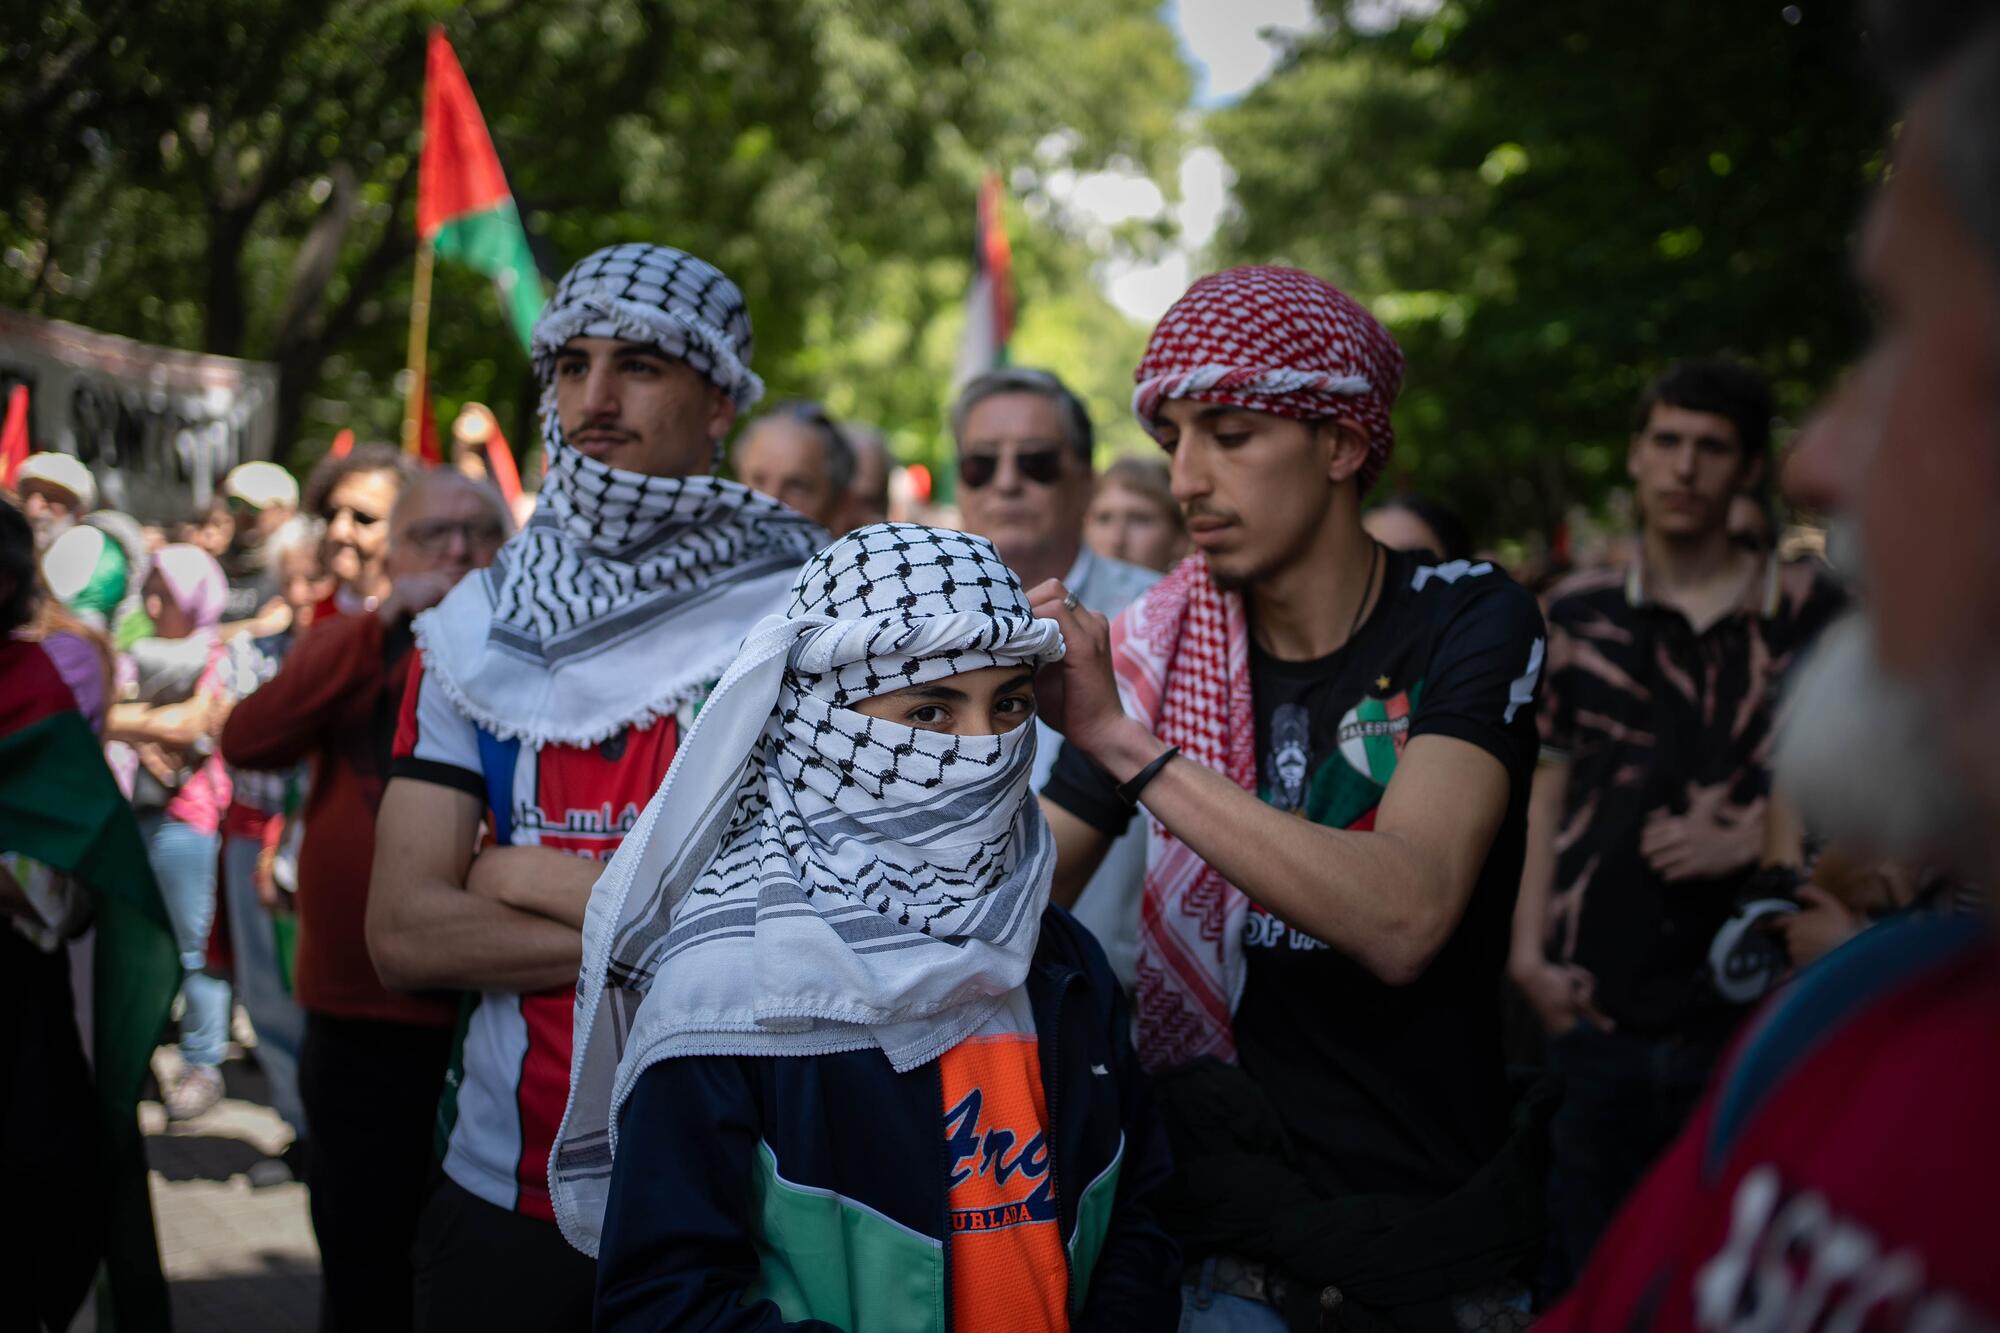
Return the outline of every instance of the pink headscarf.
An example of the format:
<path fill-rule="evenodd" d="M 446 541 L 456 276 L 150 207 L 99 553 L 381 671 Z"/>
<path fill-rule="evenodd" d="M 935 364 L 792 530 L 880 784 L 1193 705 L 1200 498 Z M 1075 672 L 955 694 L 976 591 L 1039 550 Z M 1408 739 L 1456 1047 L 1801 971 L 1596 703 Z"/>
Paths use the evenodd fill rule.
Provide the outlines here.
<path fill-rule="evenodd" d="M 1358 421 L 1369 433 L 1369 457 L 1359 476 L 1363 492 L 1386 465 L 1395 440 L 1389 410 L 1401 386 L 1405 363 L 1399 346 L 1366 309 L 1335 287 L 1308 273 L 1276 266 L 1243 266 L 1207 276 L 1195 282 L 1158 322 L 1136 371 L 1133 410 L 1149 433 L 1162 399 L 1178 398 L 1233 405 L 1304 421 L 1346 416 Z"/>
<path fill-rule="evenodd" d="M 160 575 L 168 593 L 192 623 L 195 631 L 212 629 L 221 621 L 227 594 L 227 579 L 219 564 L 206 552 L 190 544 L 173 544 L 163 548 L 153 557 L 153 569 Z"/>

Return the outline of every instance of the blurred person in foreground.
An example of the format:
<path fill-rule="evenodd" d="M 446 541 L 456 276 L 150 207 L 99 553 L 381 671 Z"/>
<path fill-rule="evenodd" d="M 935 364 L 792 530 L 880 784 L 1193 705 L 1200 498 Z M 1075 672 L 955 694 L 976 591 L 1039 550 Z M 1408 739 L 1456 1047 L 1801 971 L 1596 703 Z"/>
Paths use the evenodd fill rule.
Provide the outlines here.
<path fill-rule="evenodd" d="M 628 243 L 589 254 L 566 274 L 532 334 L 549 469 L 534 519 L 482 575 L 465 581 L 416 624 L 418 643 L 380 820 L 366 930 L 370 953 L 384 984 L 406 993 L 447 988 L 476 992 L 454 1050 L 456 1076 L 441 1109 L 442 1174 L 420 1217 L 415 1267 L 416 1325 L 427 1330 L 478 1327 L 590 1328 L 595 1266 L 557 1231 L 548 1188 L 549 1153 L 567 1093 L 583 915 L 598 875 L 655 791 L 705 696 L 752 625 L 781 606 L 796 570 L 827 541 L 823 530 L 781 503 L 710 475 L 735 416 L 759 400 L 749 316 L 737 285 L 706 261 L 669 247 Z"/>
<path fill-rule="evenodd" d="M 1168 469 L 1155 459 L 1126 456 L 1115 460 L 1098 478 L 1086 518 L 1085 536 L 1090 549 L 1100 556 L 1163 573 L 1179 561 L 1187 550 L 1187 533 L 1179 505 L 1173 497 Z"/>
<path fill-rule="evenodd" d="M 854 455 L 854 474 L 848 490 L 846 511 L 842 516 L 838 530 L 829 529 L 836 536 L 859 527 L 890 520 L 890 480 L 894 465 L 886 440 L 879 428 L 861 423 L 844 423 L 841 428 Z"/>
<path fill-rule="evenodd" d="M 731 464 L 738 480 L 752 490 L 778 500 L 832 533 L 846 516 L 856 460 L 847 438 L 819 403 L 793 399 L 773 404 L 745 427 L 734 448 Z"/>
<path fill-rule="evenodd" d="M 207 944 L 217 907 L 217 859 L 222 818 L 230 798 L 229 778 L 213 747 L 213 735 L 229 710 L 219 630 L 228 585 L 219 564 L 203 550 L 189 544 L 170 544 L 155 556 L 143 589 L 153 633 L 131 646 L 134 683 L 110 713 L 105 737 L 131 745 L 139 757 L 132 798 L 172 921 L 185 973 L 179 1051 L 185 1069 L 163 1100 L 170 1120 L 190 1120 L 210 1110 L 223 1096 L 222 1064 L 229 1038 L 232 1007 L 229 982 L 207 971 Z"/>
<path fill-rule="evenodd" d="M 36 641 L 44 597 L 37 592 L 34 532 L 20 509 L 0 500 L 0 1019 L 0 1191 L 21 1217 L 0 1255 L 8 1327 L 69 1329 L 102 1263 L 110 1281 L 99 1321 L 137 1328 L 166 1327 L 169 1312 L 153 1228 L 136 1104 L 180 974 L 175 943 L 133 812 L 106 766 L 99 741 L 47 647 L 55 635 Z M 92 921 L 88 1020 L 72 992 L 69 942 Z M 78 1030 L 89 1026 L 89 1060 Z"/>
<path fill-rule="evenodd" d="M 279 886 L 275 863 L 287 820 L 303 800 L 310 769 L 303 762 L 279 771 L 252 770 L 227 762 L 232 796 L 222 824 L 221 938 L 230 976 L 257 1038 L 257 1059 L 269 1082 L 272 1108 L 292 1127 L 296 1138 L 284 1157 L 292 1175 L 300 1179 L 307 1125 L 298 1089 L 298 1063 L 305 1021 L 291 987 L 292 882 Z M 321 574 L 320 547 L 323 533 L 316 521 L 296 515 L 263 539 L 259 557 L 267 562 L 283 611 L 281 628 L 270 634 L 242 633 L 231 640 L 224 659 L 224 689 L 237 706 L 275 676 L 331 587 Z M 253 1173 L 253 1184 L 284 1172 Z"/>
<path fill-rule="evenodd" d="M 383 987 L 367 954 L 365 922 L 375 832 L 413 639 L 411 619 L 434 605 L 469 572 L 487 567 L 508 532 L 509 520 L 496 490 L 452 471 L 434 470 L 403 481 L 397 470 L 378 470 L 396 489 L 367 496 L 382 508 L 384 594 L 371 611 L 317 617 L 283 654 L 274 674 L 237 703 L 221 733 L 222 755 L 231 765 L 283 784 L 304 764 L 312 765 L 297 854 L 295 997 L 304 1014 L 297 1069 L 302 1131 L 311 1134 L 304 1167 L 323 1270 L 325 1330 L 409 1328 L 411 1248 L 432 1157 L 432 1138 L 458 1007 L 454 996 L 400 994 Z M 258 863 L 259 838 L 231 858 L 233 878 L 248 858 L 253 881 L 248 911 L 258 911 L 266 872 Z"/>
<path fill-rule="evenodd" d="M 785 612 L 762 621 L 704 707 L 703 723 L 592 897 L 577 1015 L 577 1072 L 551 1174 L 565 1233 L 599 1257 L 597 1329 L 896 1329 L 996 1333 L 1171 1329 L 1178 1308 L 1177 1255 L 1148 1208 L 1170 1164 L 1131 1046 L 1124 998 L 1101 953 L 1067 914 L 1047 904 L 1054 853 L 1030 786 L 1035 674 L 1063 652 L 1055 625 L 1032 617 L 1022 588 L 983 538 L 895 523 L 858 529 L 806 564 Z"/>
<path fill-rule="evenodd" d="M 1564 1097 L 1553 1126 L 1549 1203 L 1554 1232 L 1544 1283 L 1551 1294 L 1565 1290 L 1628 1191 L 1680 1128 L 1737 1023 L 1782 971 L 1782 954 L 1731 923 L 1766 854 L 1796 863 L 1800 852 L 1770 847 L 1770 751 L 1777 691 L 1785 673 L 1843 607 L 1843 595 L 1822 565 L 1780 562 L 1731 538 L 1733 506 L 1765 480 L 1772 411 L 1768 384 L 1755 369 L 1722 359 L 1688 359 L 1669 366 L 1646 387 L 1635 409 L 1627 462 L 1640 516 L 1638 557 L 1627 569 L 1582 572 L 1552 591 L 1539 765 L 1509 971 L 1546 1030 L 1549 1068 L 1563 1079 Z"/>
<path fill-rule="evenodd" d="M 1778 752 L 1779 783 L 1810 827 L 1885 855 L 1942 856 L 1971 874 L 2000 876 L 2000 541 L 1991 517 L 2000 504 L 2000 10 L 2000 6 L 1902 3 L 1874 6 L 1870 34 L 1909 94 L 1908 114 L 1859 244 L 1858 272 L 1879 314 L 1868 356 L 1808 427 L 1786 469 L 1787 490 L 1803 505 L 1837 511 L 1859 539 L 1861 610 L 1832 629 L 1795 684 Z M 2000 1067 L 1992 1058 L 2000 1020 L 2000 952 L 1990 919 L 1922 916 L 1868 930 L 1806 971 L 1747 1027 L 1688 1126 L 1627 1204 L 1550 1329 L 2000 1329 L 2000 1265 L 1994 1264 L 1992 1201 L 2000 1191 Z"/>
<path fill-rule="evenodd" d="M 1060 578 L 1081 607 L 1112 617 L 1159 580 L 1158 572 L 1094 552 L 1084 540 L 1085 518 L 1093 499 L 1094 428 L 1083 402 L 1051 371 L 1008 367 L 979 376 L 964 385 L 950 415 L 956 450 L 963 529 L 989 539 L 1025 588 Z M 1059 899 L 1100 942 L 1123 986 L 1134 984 L 1140 893 L 1144 878 L 1145 838 L 1143 829 L 1130 829 L 1117 838 L 1083 889 Z M 1060 737 L 1037 719 L 1038 739 L 1032 782 L 1038 792 L 1047 781 L 1060 749 Z"/>
<path fill-rule="evenodd" d="M 1315 1328 L 1323 1311 L 1406 1328 L 1517 1327 L 1527 1319 L 1523 1267 L 1539 1245 L 1540 1122 L 1509 1130 L 1515 1103 L 1504 1068 L 1498 994 L 1520 865 L 1544 632 L 1534 598 L 1489 564 L 1437 566 L 1426 556 L 1384 550 L 1361 526 L 1361 498 L 1392 456 L 1391 406 L 1403 380 L 1403 353 L 1369 312 L 1329 284 L 1298 270 L 1255 265 L 1203 277 L 1162 318 L 1136 371 L 1135 415 L 1169 455 L 1174 487 L 1198 550 L 1108 627 L 1053 581 L 1032 591 L 1035 612 L 1062 625 L 1067 655 L 1043 703 L 1066 742 L 1042 796 L 1059 847 L 1055 897 L 1062 902 L 1144 805 L 1148 855 L 1137 968 L 1138 1053 L 1157 1081 L 1177 1168 L 1157 1207 L 1194 1265 L 1186 1274 L 1186 1330 Z"/>
<path fill-rule="evenodd" d="M 1389 497 L 1372 508 L 1363 517 L 1363 529 L 1389 549 L 1428 552 L 1444 563 L 1468 559 L 1473 553 L 1469 531 L 1461 518 L 1443 505 L 1420 494 L 1403 493 Z"/>

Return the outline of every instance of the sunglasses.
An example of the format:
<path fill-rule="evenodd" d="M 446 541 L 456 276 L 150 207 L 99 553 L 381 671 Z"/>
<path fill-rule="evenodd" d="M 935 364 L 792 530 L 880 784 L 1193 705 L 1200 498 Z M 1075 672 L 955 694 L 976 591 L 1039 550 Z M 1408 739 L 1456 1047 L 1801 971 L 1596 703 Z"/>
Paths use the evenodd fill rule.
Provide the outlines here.
<path fill-rule="evenodd" d="M 1062 475 L 1063 446 L 1055 445 L 1042 448 L 1016 450 L 1013 455 L 1016 468 L 1026 480 L 1044 486 L 1054 484 Z M 965 487 L 977 490 L 989 485 L 997 474 L 1001 455 L 997 453 L 966 454 L 959 459 L 959 480 Z"/>
<path fill-rule="evenodd" d="M 332 524 L 344 516 L 351 522 L 361 528 L 368 528 L 381 521 L 383 516 L 364 511 L 351 505 L 342 505 L 326 510 L 322 516 L 326 523 Z"/>

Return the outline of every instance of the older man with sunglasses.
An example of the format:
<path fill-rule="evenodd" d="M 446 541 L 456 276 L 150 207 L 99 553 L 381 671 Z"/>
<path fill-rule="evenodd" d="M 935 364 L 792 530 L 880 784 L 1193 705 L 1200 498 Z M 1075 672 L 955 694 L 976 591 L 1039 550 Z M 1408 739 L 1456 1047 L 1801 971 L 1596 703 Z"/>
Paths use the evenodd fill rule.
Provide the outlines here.
<path fill-rule="evenodd" d="M 1044 370 L 1009 367 L 989 372 L 966 383 L 955 403 L 950 418 L 957 450 L 958 494 L 965 530 L 989 539 L 1025 587 L 1058 577 L 1084 607 L 1114 617 L 1161 577 L 1153 571 L 1091 552 L 1082 535 L 1095 486 L 1092 459 L 1094 431 L 1086 408 L 1058 377 Z M 1075 915 L 1098 937 L 1123 985 L 1132 987 L 1137 945 L 1137 907 L 1144 870 L 1144 829 L 1136 825 L 1115 844 L 1074 904 Z M 1062 742 L 1041 723 L 1033 785 L 1038 792 L 1048 776 Z"/>

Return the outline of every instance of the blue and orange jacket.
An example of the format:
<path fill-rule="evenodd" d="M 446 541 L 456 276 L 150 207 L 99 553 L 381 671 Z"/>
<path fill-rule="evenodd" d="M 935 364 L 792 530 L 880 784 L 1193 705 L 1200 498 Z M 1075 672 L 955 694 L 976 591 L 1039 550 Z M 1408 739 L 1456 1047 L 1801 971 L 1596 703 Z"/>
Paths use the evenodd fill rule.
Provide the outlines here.
<path fill-rule="evenodd" d="M 814 1057 L 684 1057 L 659 1062 L 639 1076 L 625 1106 L 599 1256 L 596 1325 L 599 1330 L 846 1330 L 850 1333 L 946 1333 L 952 1324 L 949 1174 L 938 1061 L 898 1075 L 877 1049 Z M 1058 1220 L 1070 1273 L 1069 1325 L 1077 1331 L 1174 1328 L 1179 1310 L 1180 1252 L 1150 1212 L 1149 1198 L 1171 1172 L 1168 1148 L 1131 1046 L 1125 1001 L 1099 946 L 1066 912 L 1050 907 L 1026 983 L 1038 1038 Z"/>

